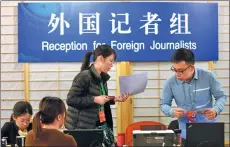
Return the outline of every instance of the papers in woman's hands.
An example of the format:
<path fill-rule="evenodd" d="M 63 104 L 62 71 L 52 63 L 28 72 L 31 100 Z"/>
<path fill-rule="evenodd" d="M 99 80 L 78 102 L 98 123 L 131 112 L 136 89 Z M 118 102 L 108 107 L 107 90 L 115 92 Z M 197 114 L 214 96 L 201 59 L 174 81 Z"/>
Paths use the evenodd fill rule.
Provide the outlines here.
<path fill-rule="evenodd" d="M 144 72 L 144 73 L 129 75 L 131 76 L 120 76 L 119 79 L 120 87 L 120 91 L 121 95 L 123 93 L 129 93 L 130 95 L 134 95 L 144 92 L 147 84 L 148 78 L 147 72 Z"/>

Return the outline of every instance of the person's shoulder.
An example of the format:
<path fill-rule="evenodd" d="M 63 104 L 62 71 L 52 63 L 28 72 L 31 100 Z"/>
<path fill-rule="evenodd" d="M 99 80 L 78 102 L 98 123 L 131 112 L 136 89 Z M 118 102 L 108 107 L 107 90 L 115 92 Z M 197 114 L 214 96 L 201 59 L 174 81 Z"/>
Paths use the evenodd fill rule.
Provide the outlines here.
<path fill-rule="evenodd" d="M 33 137 L 34 136 L 34 132 L 35 131 L 31 130 L 27 133 L 26 138 L 30 137 Z"/>
<path fill-rule="evenodd" d="M 80 72 L 75 76 L 74 80 L 81 78 L 85 78 L 84 79 L 89 77 L 90 73 L 90 71 L 89 70 L 85 70 Z"/>
<path fill-rule="evenodd" d="M 61 139 L 68 141 L 66 142 L 71 141 L 75 140 L 74 139 L 71 135 L 66 134 L 63 132 L 59 130 L 54 129 L 50 130 L 54 135 L 55 133 L 58 138 L 63 138 Z"/>
<path fill-rule="evenodd" d="M 8 122 L 5 122 L 4 126 L 11 126 L 15 123 L 12 121 Z"/>
<path fill-rule="evenodd" d="M 200 73 L 204 73 L 208 74 L 212 72 L 211 71 L 207 69 L 196 67 L 197 72 Z"/>
<path fill-rule="evenodd" d="M 25 146 L 26 145 L 27 146 L 34 146 L 36 138 L 35 132 L 32 130 L 31 130 L 27 133 L 26 138 Z"/>
<path fill-rule="evenodd" d="M 13 121 L 9 122 L 6 122 L 3 126 L 1 130 L 9 130 L 11 128 L 13 128 L 11 127 L 15 124 L 14 123 Z"/>
<path fill-rule="evenodd" d="M 52 133 L 62 137 L 66 137 L 71 135 L 65 134 L 62 130 L 52 129 L 46 129 L 47 131 L 52 132 Z"/>
<path fill-rule="evenodd" d="M 42 128 L 42 134 L 41 132 L 42 136 L 52 137 L 50 138 L 56 138 L 60 140 L 60 139 L 64 138 L 64 135 L 66 135 L 62 132 L 56 129 L 50 129 Z M 30 131 L 32 135 L 33 133 L 32 129 L 31 131 Z"/>
<path fill-rule="evenodd" d="M 85 75 L 88 75 L 90 72 L 90 70 L 84 70 L 80 72 L 76 75 L 82 76 Z"/>
<path fill-rule="evenodd" d="M 52 134 L 55 134 L 56 136 L 65 137 L 66 134 L 63 132 L 59 130 L 55 129 L 44 129 L 43 133 L 44 132 L 48 132 Z"/>
<path fill-rule="evenodd" d="M 174 84 L 176 79 L 175 75 L 174 75 L 170 76 L 170 77 L 166 79 L 165 84 L 166 85 L 170 85 Z"/>
<path fill-rule="evenodd" d="M 73 137 L 73 136 L 66 134 L 65 133 L 65 138 L 67 141 L 65 142 L 68 142 L 69 146 L 77 146 L 77 143 Z"/>
<path fill-rule="evenodd" d="M 207 69 L 200 68 L 196 68 L 197 73 L 198 71 L 198 75 L 200 78 L 207 77 L 214 77 L 215 75 L 215 73 L 214 72 Z"/>
<path fill-rule="evenodd" d="M 74 139 L 73 136 L 66 134 L 64 134 L 64 135 L 67 140 L 71 140 Z"/>

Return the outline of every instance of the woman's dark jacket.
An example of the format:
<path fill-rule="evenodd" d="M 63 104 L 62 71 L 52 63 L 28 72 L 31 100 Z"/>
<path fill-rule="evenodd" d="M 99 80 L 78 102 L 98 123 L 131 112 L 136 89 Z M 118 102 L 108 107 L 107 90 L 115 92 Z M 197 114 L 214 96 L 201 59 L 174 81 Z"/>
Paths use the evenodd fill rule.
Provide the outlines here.
<path fill-rule="evenodd" d="M 67 102 L 66 100 L 68 107 L 66 116 L 65 127 L 68 129 L 93 129 L 95 128 L 98 121 L 99 104 L 94 103 L 94 97 L 97 96 L 101 95 L 100 92 L 100 82 L 103 81 L 105 92 L 107 96 L 108 94 L 107 81 L 108 81 L 110 77 L 107 73 L 102 73 L 100 77 L 93 66 L 95 65 L 91 65 L 89 69 L 90 70 L 85 70 L 76 75 L 74 79 L 71 87 L 67 96 Z M 107 124 L 113 131 L 113 122 L 111 110 L 110 105 L 112 104 L 116 104 L 112 101 L 110 101 L 106 103 L 105 102 L 104 107 L 105 115 Z"/>

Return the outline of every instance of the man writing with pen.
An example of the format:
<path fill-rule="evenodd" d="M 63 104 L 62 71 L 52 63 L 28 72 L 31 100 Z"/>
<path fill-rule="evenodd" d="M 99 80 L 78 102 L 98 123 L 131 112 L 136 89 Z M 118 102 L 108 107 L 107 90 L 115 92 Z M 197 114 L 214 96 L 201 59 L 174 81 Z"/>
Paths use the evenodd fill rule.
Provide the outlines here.
<path fill-rule="evenodd" d="M 173 65 L 171 68 L 171 70 L 176 73 L 166 81 L 164 86 L 162 95 L 161 100 L 161 111 L 166 115 L 172 117 L 178 118 L 179 126 L 182 132 L 181 133 L 182 142 L 185 146 L 186 132 L 186 123 L 191 122 L 215 122 L 217 121 L 216 117 L 223 111 L 226 101 L 227 97 L 220 84 L 217 80 L 215 76 L 209 71 L 202 69 L 194 67 L 195 59 L 193 52 L 187 49 L 182 48 L 175 51 L 172 56 L 171 61 Z M 173 108 L 171 107 L 173 98 L 175 100 L 177 107 Z M 214 97 L 215 102 L 213 105 L 213 97 Z"/>

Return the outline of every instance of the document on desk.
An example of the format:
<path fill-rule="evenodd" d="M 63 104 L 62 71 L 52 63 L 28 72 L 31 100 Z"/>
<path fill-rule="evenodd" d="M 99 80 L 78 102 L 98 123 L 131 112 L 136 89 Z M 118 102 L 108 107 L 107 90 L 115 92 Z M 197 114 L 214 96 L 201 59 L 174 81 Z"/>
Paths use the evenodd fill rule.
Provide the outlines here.
<path fill-rule="evenodd" d="M 123 93 L 129 93 L 131 95 L 135 95 L 141 93 L 145 91 L 147 85 L 148 77 L 147 72 L 144 72 L 144 73 L 129 75 L 131 76 L 120 76 L 119 79 L 120 87 L 120 91 L 121 95 Z"/>

